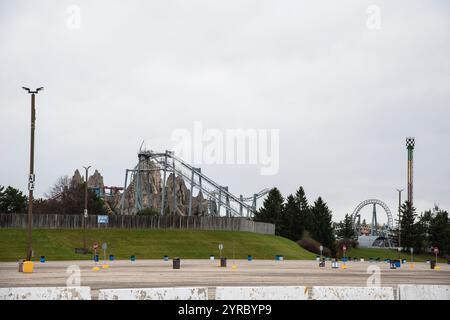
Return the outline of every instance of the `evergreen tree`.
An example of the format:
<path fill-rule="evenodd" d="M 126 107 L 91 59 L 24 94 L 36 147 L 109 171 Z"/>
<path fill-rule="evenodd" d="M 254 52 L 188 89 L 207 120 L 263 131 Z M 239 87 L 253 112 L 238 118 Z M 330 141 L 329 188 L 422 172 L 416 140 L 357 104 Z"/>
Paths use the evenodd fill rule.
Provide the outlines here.
<path fill-rule="evenodd" d="M 314 203 L 313 207 L 311 208 L 311 212 L 313 220 L 314 226 L 311 231 L 312 238 L 331 250 L 334 255 L 336 251 L 333 226 L 332 223 L 332 215 L 326 203 L 325 203 L 320 196 Z"/>
<path fill-rule="evenodd" d="M 430 233 L 430 226 L 433 215 L 432 210 L 427 210 L 420 215 L 416 224 L 417 228 L 417 233 L 420 239 L 420 245 L 419 252 L 430 247 L 431 245 L 430 236 L 429 231 Z M 434 210 L 439 210 L 435 208 Z M 397 234 L 398 236 L 398 231 Z"/>
<path fill-rule="evenodd" d="M 26 211 L 27 205 L 27 197 L 19 190 L 9 186 L 5 189 L 4 187 L 0 186 L 0 213 L 22 213 Z"/>
<path fill-rule="evenodd" d="M 295 199 L 292 195 L 287 196 L 287 201 L 284 206 L 280 220 L 279 231 L 279 235 L 290 239 L 295 241 L 299 239 L 296 234 L 296 226 L 298 223 L 298 208 Z"/>
<path fill-rule="evenodd" d="M 415 212 L 416 209 L 412 206 L 410 202 L 406 201 L 402 205 L 400 211 L 400 223 L 401 229 L 400 233 L 401 239 L 401 244 L 402 248 L 413 248 L 417 251 L 419 251 L 421 247 L 420 231 L 417 224 L 415 222 L 417 216 Z M 399 231 L 397 229 L 397 236 Z"/>
<path fill-rule="evenodd" d="M 306 197 L 305 192 L 302 186 L 300 186 L 295 195 L 295 199 L 298 210 L 298 216 L 296 220 L 297 221 L 294 227 L 294 231 L 293 232 L 297 240 L 302 238 L 305 230 L 311 230 L 313 225 L 311 217 L 311 211 Z"/>
<path fill-rule="evenodd" d="M 449 215 L 447 211 L 440 210 L 438 209 L 434 216 L 431 220 L 429 229 L 430 241 L 431 245 L 439 248 L 441 254 L 446 254 L 444 253 L 450 254 L 450 222 Z"/>
<path fill-rule="evenodd" d="M 280 233 L 280 220 L 282 216 L 284 204 L 283 206 L 284 200 L 280 192 L 277 188 L 272 188 L 263 203 L 263 207 L 255 213 L 254 217 L 254 221 L 266 222 L 275 224 L 275 232 L 278 236 Z"/>
<path fill-rule="evenodd" d="M 351 240 L 356 239 L 356 233 L 353 227 L 353 223 L 351 215 L 346 214 L 343 221 L 339 222 L 337 225 L 336 235 L 341 239 Z"/>

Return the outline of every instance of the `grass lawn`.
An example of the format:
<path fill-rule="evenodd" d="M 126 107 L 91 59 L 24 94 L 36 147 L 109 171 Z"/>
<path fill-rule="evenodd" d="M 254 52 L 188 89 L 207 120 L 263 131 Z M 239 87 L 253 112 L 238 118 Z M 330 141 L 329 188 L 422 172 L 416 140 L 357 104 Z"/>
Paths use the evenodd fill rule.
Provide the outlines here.
<path fill-rule="evenodd" d="M 346 255 L 349 257 L 354 257 L 363 258 L 367 260 L 370 258 L 375 258 L 379 257 L 382 261 L 387 258 L 392 259 L 398 259 L 398 251 L 394 249 L 372 248 L 357 248 L 348 250 Z M 415 262 L 423 262 L 427 260 L 435 260 L 435 254 L 414 254 L 413 258 Z M 401 252 L 401 259 L 405 259 L 409 262 L 411 259 L 411 254 L 408 252 Z M 438 262 L 448 262 L 441 258 L 438 258 Z"/>
<path fill-rule="evenodd" d="M 245 232 L 219 231 L 165 230 L 156 230 L 98 229 L 86 231 L 87 246 L 92 250 L 93 242 L 98 241 L 100 248 L 103 241 L 108 244 L 107 254 L 114 254 L 116 259 L 129 259 L 131 255 L 136 255 L 137 259 L 160 259 L 165 255 L 187 259 L 207 259 L 211 255 L 219 256 L 218 243 L 224 243 L 223 255 L 229 258 L 233 258 L 233 252 L 236 259 L 244 259 L 250 254 L 256 259 L 274 259 L 274 255 L 282 255 L 287 259 L 314 259 L 315 255 L 301 248 L 294 242 L 282 237 Z M 74 247 L 83 247 L 83 230 L 67 230 L 42 229 L 33 231 L 33 239 L 34 259 L 38 260 L 41 255 L 45 255 L 47 260 L 78 260 L 91 259 L 92 255 L 74 254 Z M 0 229 L 0 261 L 15 261 L 26 256 L 26 229 Z"/>

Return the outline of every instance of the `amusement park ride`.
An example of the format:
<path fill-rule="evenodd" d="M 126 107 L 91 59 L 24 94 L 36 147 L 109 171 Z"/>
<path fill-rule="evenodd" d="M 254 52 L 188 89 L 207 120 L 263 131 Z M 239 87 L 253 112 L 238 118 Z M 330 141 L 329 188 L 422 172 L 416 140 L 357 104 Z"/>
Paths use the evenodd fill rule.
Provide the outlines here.
<path fill-rule="evenodd" d="M 358 242 L 361 247 L 392 247 L 393 231 L 394 228 L 393 223 L 393 217 L 389 208 L 384 202 L 376 199 L 370 199 L 362 202 L 356 207 L 352 215 L 353 226 L 358 236 Z M 409 203 L 413 204 L 413 154 L 415 143 L 415 137 L 406 137 L 407 159 L 407 199 Z M 369 228 L 364 228 L 361 224 L 360 210 L 366 206 L 373 204 L 372 222 Z M 377 214 L 376 207 L 377 205 L 382 207 L 387 216 L 387 223 L 380 228 L 377 222 Z M 399 194 L 399 222 L 400 220 L 400 207 L 401 203 L 400 192 Z M 395 240 L 397 246 L 401 247 L 400 238 Z"/>
<path fill-rule="evenodd" d="M 195 168 L 176 156 L 173 151 L 157 152 L 140 149 L 138 156 L 138 162 L 134 168 L 125 170 L 125 178 L 120 207 L 121 214 L 125 214 L 125 204 L 127 196 L 131 196 L 133 200 L 133 213 L 148 207 L 153 207 L 157 204 L 161 216 L 169 210 L 171 214 L 179 213 L 189 216 L 193 216 L 193 201 L 195 191 L 205 197 L 198 205 L 206 204 L 202 211 L 204 215 L 235 217 L 252 217 L 257 207 L 257 200 L 263 197 L 268 193 L 270 189 L 265 189 L 246 198 L 242 195 L 236 196 L 230 192 L 228 186 L 222 186 L 203 173 L 200 168 Z M 186 193 L 187 201 L 185 211 L 179 211 L 179 193 L 181 188 L 177 181 L 181 178 L 184 185 L 186 181 L 189 188 Z M 144 193 L 150 199 L 144 200 Z M 151 199 L 156 195 L 159 199 Z M 151 176 L 157 173 L 157 178 Z M 171 189 L 167 188 L 170 184 Z M 132 195 L 126 193 L 132 192 Z"/>
<path fill-rule="evenodd" d="M 152 208 L 158 211 L 160 215 L 166 214 L 224 216 L 229 217 L 244 217 L 251 218 L 257 209 L 257 200 L 267 195 L 270 190 L 266 189 L 247 197 L 242 195 L 236 196 L 230 192 L 228 186 L 222 186 L 203 173 L 200 168 L 193 167 L 178 157 L 172 151 L 158 152 L 145 150 L 141 148 L 138 153 L 138 162 L 133 169 L 126 169 L 124 187 L 102 187 L 102 190 L 96 190 L 99 196 L 118 199 L 116 208 L 122 214 L 134 214 L 140 210 L 147 208 Z M 400 245 L 400 239 L 393 239 L 394 222 L 392 213 L 386 203 L 377 199 L 369 199 L 359 203 L 351 215 L 354 229 L 361 247 L 392 247 L 394 243 Z M 408 194 L 408 199 L 412 204 L 413 194 L 413 154 L 415 139 L 408 136 L 406 143 L 408 154 L 407 178 Z M 371 225 L 365 227 L 361 223 L 361 210 L 369 205 L 373 205 Z M 387 217 L 387 222 L 379 226 L 377 214 L 377 206 L 382 208 Z M 109 214 L 113 213 L 111 207 L 107 204 Z M 196 201 L 196 208 L 194 213 L 193 206 L 193 201 Z M 194 198 L 194 191 L 198 193 Z"/>
<path fill-rule="evenodd" d="M 358 242 L 361 247 L 392 247 L 391 239 L 393 227 L 393 217 L 389 208 L 385 203 L 377 199 L 369 199 L 360 203 L 355 209 L 352 214 L 353 227 L 358 237 Z M 361 217 L 360 210 L 369 205 L 373 205 L 372 218 L 371 224 L 369 228 L 365 228 L 361 224 Z M 387 216 L 387 223 L 380 227 L 378 224 L 376 206 L 380 206 L 385 212 Z"/>

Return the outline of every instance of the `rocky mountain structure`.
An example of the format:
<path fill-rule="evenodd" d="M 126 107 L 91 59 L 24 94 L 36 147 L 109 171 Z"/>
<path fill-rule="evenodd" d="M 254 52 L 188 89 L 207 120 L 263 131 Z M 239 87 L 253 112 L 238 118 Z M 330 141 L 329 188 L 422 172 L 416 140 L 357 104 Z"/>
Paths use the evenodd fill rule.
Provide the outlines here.
<path fill-rule="evenodd" d="M 138 211 L 136 207 L 136 201 L 140 203 L 142 208 L 152 208 L 159 211 L 161 207 L 162 195 L 162 180 L 161 173 L 154 164 L 150 163 L 149 165 L 142 168 L 147 169 L 154 169 L 151 171 L 145 171 L 133 176 L 125 192 L 124 209 L 124 214 L 133 215 Z M 174 185 L 172 172 L 166 178 L 165 210 L 164 214 L 172 214 L 186 216 L 189 212 L 189 205 L 190 191 L 187 187 L 183 178 L 179 176 L 175 176 L 175 189 L 176 207 L 174 211 L 173 198 Z M 192 203 L 192 215 L 204 215 L 207 213 L 208 203 L 207 199 L 204 199 L 200 191 L 197 196 L 193 196 Z M 140 186 L 142 193 L 142 198 L 136 200 L 136 190 Z"/>
<path fill-rule="evenodd" d="M 97 171 L 96 169 L 93 175 L 89 176 L 88 181 L 88 188 L 94 188 L 98 189 L 103 190 L 104 188 L 103 176 Z"/>
<path fill-rule="evenodd" d="M 73 187 L 73 185 L 78 185 L 84 183 L 84 179 L 81 175 L 78 169 L 76 169 L 73 176 L 72 177 L 70 181 L 70 183 Z"/>

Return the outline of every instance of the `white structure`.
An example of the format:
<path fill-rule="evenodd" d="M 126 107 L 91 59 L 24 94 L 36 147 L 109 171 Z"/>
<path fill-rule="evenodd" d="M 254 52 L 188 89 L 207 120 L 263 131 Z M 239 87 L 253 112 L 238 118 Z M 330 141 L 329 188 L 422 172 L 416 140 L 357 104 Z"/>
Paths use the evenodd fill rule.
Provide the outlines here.
<path fill-rule="evenodd" d="M 91 294 L 90 287 L 18 287 L 14 288 L 0 288 L 0 300 L 91 300 Z"/>
<path fill-rule="evenodd" d="M 397 295 L 399 300 L 450 300 L 450 285 L 399 285 Z"/>
<path fill-rule="evenodd" d="M 331 287 L 323 286 L 314 286 L 312 289 L 312 299 L 315 300 L 394 300 L 394 292 L 392 287 L 349 287 L 329 286 Z"/>
<path fill-rule="evenodd" d="M 306 286 L 271 286 L 267 287 L 216 287 L 216 300 L 308 300 L 308 292 Z"/>
<path fill-rule="evenodd" d="M 191 288 L 157 288 L 125 289 L 109 289 L 99 290 L 99 300 L 207 300 L 208 296 L 208 289 L 205 287 L 195 287 Z"/>

